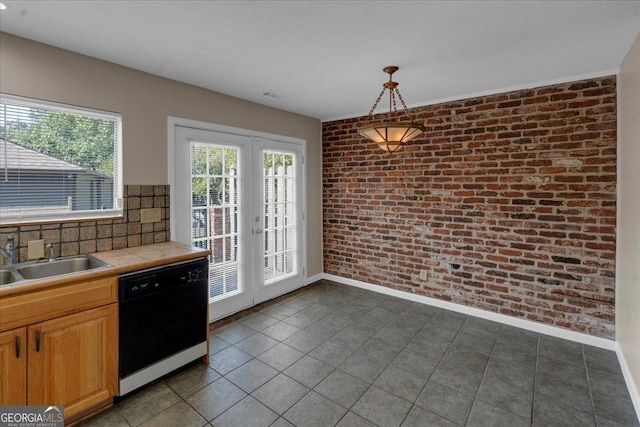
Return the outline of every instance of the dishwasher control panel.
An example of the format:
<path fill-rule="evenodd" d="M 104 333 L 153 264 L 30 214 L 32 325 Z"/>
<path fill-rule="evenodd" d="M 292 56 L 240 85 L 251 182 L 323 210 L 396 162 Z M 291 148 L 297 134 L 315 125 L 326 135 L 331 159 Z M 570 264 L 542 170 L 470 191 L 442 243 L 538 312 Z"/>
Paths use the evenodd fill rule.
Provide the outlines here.
<path fill-rule="evenodd" d="M 179 287 L 194 284 L 198 284 L 208 276 L 206 269 L 206 262 L 198 261 L 193 261 L 186 263 L 181 263 L 176 265 L 166 266 L 125 275 L 120 277 L 119 295 L 120 301 L 125 301 L 147 296 Z"/>

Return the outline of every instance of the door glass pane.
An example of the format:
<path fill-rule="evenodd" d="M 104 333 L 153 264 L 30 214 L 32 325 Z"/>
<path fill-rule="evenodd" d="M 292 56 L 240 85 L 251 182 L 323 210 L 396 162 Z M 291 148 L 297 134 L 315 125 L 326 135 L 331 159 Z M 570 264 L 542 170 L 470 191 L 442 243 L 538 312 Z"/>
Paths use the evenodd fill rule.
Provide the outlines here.
<path fill-rule="evenodd" d="M 265 285 L 298 273 L 296 258 L 297 251 L 296 242 L 296 198 L 294 182 L 295 180 L 293 164 L 294 160 L 294 155 L 290 153 L 264 151 L 263 157 L 264 175 L 264 249 L 264 271 Z"/>
<path fill-rule="evenodd" d="M 210 272 L 210 300 L 217 300 L 241 290 L 238 265 L 239 261 L 239 210 L 240 190 L 237 185 L 239 149 L 211 144 L 192 142 L 191 170 L 192 174 L 192 245 L 211 250 L 209 258 Z"/>

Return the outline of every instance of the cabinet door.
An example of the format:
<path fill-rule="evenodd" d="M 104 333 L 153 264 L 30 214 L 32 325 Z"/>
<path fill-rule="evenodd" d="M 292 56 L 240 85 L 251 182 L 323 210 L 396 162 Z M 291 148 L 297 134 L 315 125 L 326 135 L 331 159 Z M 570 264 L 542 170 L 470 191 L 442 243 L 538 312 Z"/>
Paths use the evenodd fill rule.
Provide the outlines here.
<path fill-rule="evenodd" d="M 27 355 L 26 328 L 18 328 L 0 334 L 0 406 L 9 405 L 25 405 L 27 401 L 26 383 L 27 381 Z"/>
<path fill-rule="evenodd" d="M 29 346 L 28 371 L 28 405 L 64 405 L 67 420 L 90 409 L 99 407 L 110 402 L 112 397 L 117 393 L 117 303 L 107 306 L 78 313 L 32 325 L 28 329 Z"/>

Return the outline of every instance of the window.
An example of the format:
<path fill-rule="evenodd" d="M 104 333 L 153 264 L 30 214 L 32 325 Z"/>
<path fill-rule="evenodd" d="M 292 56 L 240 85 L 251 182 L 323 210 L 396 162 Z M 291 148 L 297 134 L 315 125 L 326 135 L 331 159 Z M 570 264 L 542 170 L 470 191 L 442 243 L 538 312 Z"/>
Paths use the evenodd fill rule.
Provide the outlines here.
<path fill-rule="evenodd" d="M 121 143 L 121 117 L 117 114 L 10 96 L 0 95 L 0 224 L 73 220 L 122 216 Z"/>

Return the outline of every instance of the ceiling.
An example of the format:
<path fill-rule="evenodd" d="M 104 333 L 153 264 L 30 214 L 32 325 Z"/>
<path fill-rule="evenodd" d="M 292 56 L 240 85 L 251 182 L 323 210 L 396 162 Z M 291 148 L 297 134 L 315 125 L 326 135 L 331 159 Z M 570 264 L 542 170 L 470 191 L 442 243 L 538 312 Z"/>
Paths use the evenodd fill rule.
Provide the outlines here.
<path fill-rule="evenodd" d="M 220 1 L 87 1 L 32 1 L 2 0 L 9 8 L 0 12 L 0 30 L 111 62 L 248 100 L 323 120 L 359 116 L 367 113 L 388 76 L 381 71 L 387 64 L 401 67 L 394 77 L 407 104 L 414 106 L 554 82 L 615 73 L 640 29 L 640 1 Z"/>

